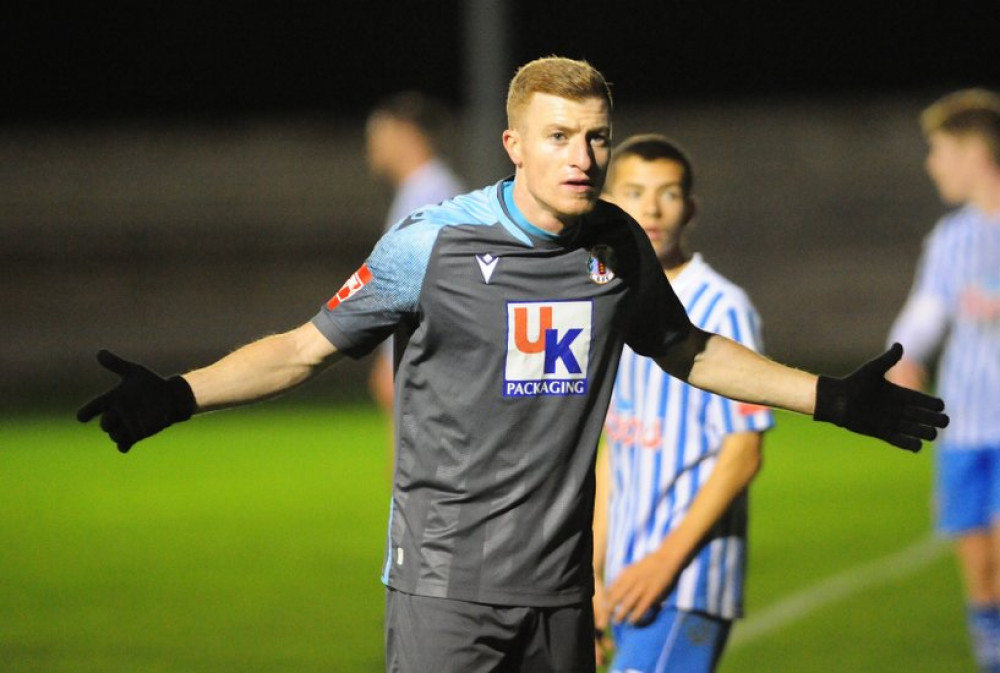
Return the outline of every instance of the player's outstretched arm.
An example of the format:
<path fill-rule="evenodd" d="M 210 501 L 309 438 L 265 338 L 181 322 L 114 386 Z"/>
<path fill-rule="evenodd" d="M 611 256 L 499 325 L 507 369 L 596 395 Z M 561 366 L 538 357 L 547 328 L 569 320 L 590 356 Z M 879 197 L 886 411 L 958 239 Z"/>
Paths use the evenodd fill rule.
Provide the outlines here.
<path fill-rule="evenodd" d="M 208 411 L 245 404 L 273 397 L 290 390 L 306 382 L 342 357 L 338 351 L 313 323 L 308 322 L 291 331 L 266 337 L 238 349 L 209 366 L 189 372 L 183 376 L 190 384 L 195 396 L 198 411 Z"/>
<path fill-rule="evenodd" d="M 886 380 L 885 374 L 902 356 L 903 348 L 898 344 L 846 377 L 840 378 L 817 376 L 776 363 L 722 336 L 692 328 L 691 334 L 665 357 L 658 358 L 657 362 L 665 371 L 697 387 L 734 399 L 810 414 L 817 420 L 832 423 L 858 433 L 876 437 L 908 451 L 919 451 L 923 440 L 934 440 L 938 429 L 948 426 L 942 399 L 896 385 Z"/>
<path fill-rule="evenodd" d="M 668 355 L 655 360 L 669 374 L 699 388 L 736 400 L 786 409 L 810 415 L 814 410 L 817 379 L 815 375 L 777 363 L 734 341 L 719 335 L 692 328 L 687 338 L 672 349 Z"/>
<path fill-rule="evenodd" d="M 208 367 L 165 379 L 142 365 L 129 362 L 108 351 L 98 352 L 98 362 L 121 378 L 117 385 L 80 408 L 77 417 L 80 422 L 87 422 L 100 415 L 100 426 L 124 454 L 137 442 L 158 432 L 175 423 L 187 420 L 195 413 L 230 407 L 272 397 L 304 383 L 341 357 L 335 347 L 309 322 L 289 332 L 269 336 L 236 350 Z"/>

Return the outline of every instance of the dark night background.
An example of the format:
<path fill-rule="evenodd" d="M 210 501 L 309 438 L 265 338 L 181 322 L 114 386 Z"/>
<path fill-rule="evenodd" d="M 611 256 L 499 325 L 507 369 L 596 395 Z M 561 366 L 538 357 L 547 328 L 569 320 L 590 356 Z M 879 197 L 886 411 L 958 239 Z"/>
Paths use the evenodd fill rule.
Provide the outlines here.
<path fill-rule="evenodd" d="M 499 0 L 74 2 L 11 0 L 0 11 L 0 542 L 0 671 L 236 671 L 381 670 L 381 565 L 390 465 L 374 414 L 365 414 L 369 360 L 347 361 L 284 400 L 185 425 L 159 446 L 141 445 L 123 461 L 95 426 L 76 423 L 76 408 L 116 382 L 93 358 L 104 347 L 166 375 L 199 367 L 252 340 L 305 323 L 363 261 L 382 230 L 392 190 L 369 174 L 364 153 L 365 117 L 375 100 L 403 89 L 421 89 L 449 101 L 457 116 L 450 141 L 454 163 L 474 188 L 502 178 L 511 168 L 499 145 L 502 105 L 468 87 L 469 43 L 488 44 L 494 31 L 465 32 L 469 9 Z M 571 2 L 509 1 L 506 64 L 485 89 L 500 95 L 517 65 L 549 53 L 588 59 L 613 83 L 615 140 L 640 132 L 669 133 L 690 151 L 699 210 L 689 238 L 713 267 L 746 289 L 763 318 L 766 353 L 790 365 L 837 376 L 878 354 L 909 288 L 923 237 L 945 210 L 922 168 L 926 149 L 916 118 L 925 106 L 948 91 L 978 85 L 1000 90 L 1000 0 L 791 2 L 695 0 Z M 764 613 L 776 636 L 743 656 L 760 671 L 970 671 L 958 576 L 927 544 L 927 499 L 933 455 L 907 456 L 853 447 L 843 433 L 825 437 L 788 420 L 784 444 L 767 439 L 766 481 L 755 487 L 750 615 Z"/>
<path fill-rule="evenodd" d="M 495 180 L 510 168 L 499 147 L 500 118 L 470 125 L 477 103 L 468 86 L 469 43 L 483 43 L 497 30 L 464 35 L 469 2 L 367 2 L 8 3 L 0 23 L 0 98 L 0 313 L 5 334 L 0 346 L 0 404 L 68 396 L 72 403 L 107 381 L 91 358 L 104 346 L 170 372 L 211 361 L 239 343 L 300 323 L 356 268 L 378 236 L 391 193 L 366 172 L 363 143 L 364 116 L 377 99 L 404 88 L 418 88 L 448 101 L 457 114 L 455 163 L 475 187 Z M 922 236 L 943 210 L 922 170 L 924 146 L 915 120 L 922 107 L 949 90 L 970 86 L 1000 87 L 1000 3 L 963 0 L 895 5 L 886 3 L 558 2 L 507 2 L 507 59 L 491 89 L 502 90 L 517 65 L 548 53 L 588 59 L 613 82 L 616 138 L 652 130 L 676 136 L 694 155 L 701 209 L 692 237 L 718 269 L 747 287 L 764 317 L 770 355 L 812 369 L 841 368 L 877 350 L 907 290 Z M 341 367 L 351 390 L 361 386 L 365 363 Z"/>
<path fill-rule="evenodd" d="M 147 116 L 206 117 L 297 111 L 361 113 L 387 91 L 417 86 L 461 105 L 460 2 L 236 2 L 120 3 L 15 2 L 0 26 L 4 63 L 2 120 L 14 122 L 78 119 L 112 119 Z M 512 61 L 517 64 L 543 54 L 556 53 L 590 60 L 609 76 L 621 101 L 751 97 L 782 93 L 852 93 L 939 89 L 998 81 L 1000 6 L 993 2 L 965 0 L 895 4 L 870 2 L 790 3 L 664 1 L 660 2 L 576 3 L 522 0 L 510 3 Z"/>

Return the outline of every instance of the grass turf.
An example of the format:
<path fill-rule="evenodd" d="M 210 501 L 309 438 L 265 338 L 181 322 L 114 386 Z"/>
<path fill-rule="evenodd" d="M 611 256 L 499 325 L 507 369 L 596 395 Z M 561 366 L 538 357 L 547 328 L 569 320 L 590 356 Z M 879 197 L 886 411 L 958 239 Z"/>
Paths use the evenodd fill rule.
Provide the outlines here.
<path fill-rule="evenodd" d="M 120 456 L 96 427 L 78 426 L 69 410 L 0 419 L 0 669 L 7 671 L 381 671 L 383 592 L 378 580 L 389 497 L 385 424 L 370 407 L 324 408 L 281 402 L 199 418 L 140 444 L 127 456 Z M 927 534 L 931 453 L 914 456 L 782 413 L 777 428 L 767 438 L 765 467 L 752 493 L 752 532 L 748 604 L 749 614 L 821 579 L 896 551 Z M 916 573 L 831 604 L 793 624 L 727 653 L 721 671 L 970 671 L 958 581 L 950 555 Z"/>
<path fill-rule="evenodd" d="M 790 414 L 779 413 L 777 427 L 766 437 L 764 469 L 755 482 L 751 495 L 751 532 L 747 598 L 748 617 L 783 598 L 845 571 L 891 555 L 928 536 L 932 521 L 930 502 L 933 448 L 915 455 Z M 966 640 L 960 582 L 951 551 L 913 575 L 900 574 L 899 578 L 831 603 L 793 624 L 728 652 L 719 671 L 723 673 L 770 671 L 820 672 L 835 671 L 974 671 Z"/>

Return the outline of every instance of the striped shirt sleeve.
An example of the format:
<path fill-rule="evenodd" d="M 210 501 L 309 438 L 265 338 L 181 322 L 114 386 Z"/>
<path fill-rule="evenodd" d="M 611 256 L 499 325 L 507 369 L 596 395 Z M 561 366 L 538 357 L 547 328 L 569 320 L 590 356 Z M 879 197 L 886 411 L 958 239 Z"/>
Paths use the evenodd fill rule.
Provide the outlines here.
<path fill-rule="evenodd" d="M 752 431 L 763 431 L 773 426 L 772 412 L 766 407 L 732 400 L 713 394 L 707 406 L 707 411 L 717 431 L 721 435 Z M 757 352 L 761 352 L 763 348 L 759 317 L 749 300 L 740 292 L 733 300 L 722 307 L 711 331 L 731 339 Z"/>
<path fill-rule="evenodd" d="M 948 232 L 942 223 L 926 238 L 911 291 L 903 308 L 890 329 L 888 343 L 900 342 L 908 359 L 925 364 L 929 362 L 945 334 L 949 320 L 948 307 L 954 304 L 953 299 L 955 295 L 953 265 L 948 262 Z"/>

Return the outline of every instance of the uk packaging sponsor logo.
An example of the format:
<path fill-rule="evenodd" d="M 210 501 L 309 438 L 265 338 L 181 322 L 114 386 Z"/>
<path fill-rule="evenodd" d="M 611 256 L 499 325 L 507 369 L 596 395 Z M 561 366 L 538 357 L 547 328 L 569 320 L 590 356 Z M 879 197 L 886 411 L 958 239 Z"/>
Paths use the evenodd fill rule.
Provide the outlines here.
<path fill-rule="evenodd" d="M 587 391 L 587 375 L 591 337 L 592 305 L 590 301 L 550 302 L 507 302 L 507 353 L 503 396 L 508 397 L 531 397 L 543 395 L 584 395 Z"/>
<path fill-rule="evenodd" d="M 362 265 L 344 284 L 338 291 L 327 303 L 327 308 L 332 311 L 338 306 L 356 293 L 372 280 L 373 276 L 367 265 Z"/>

